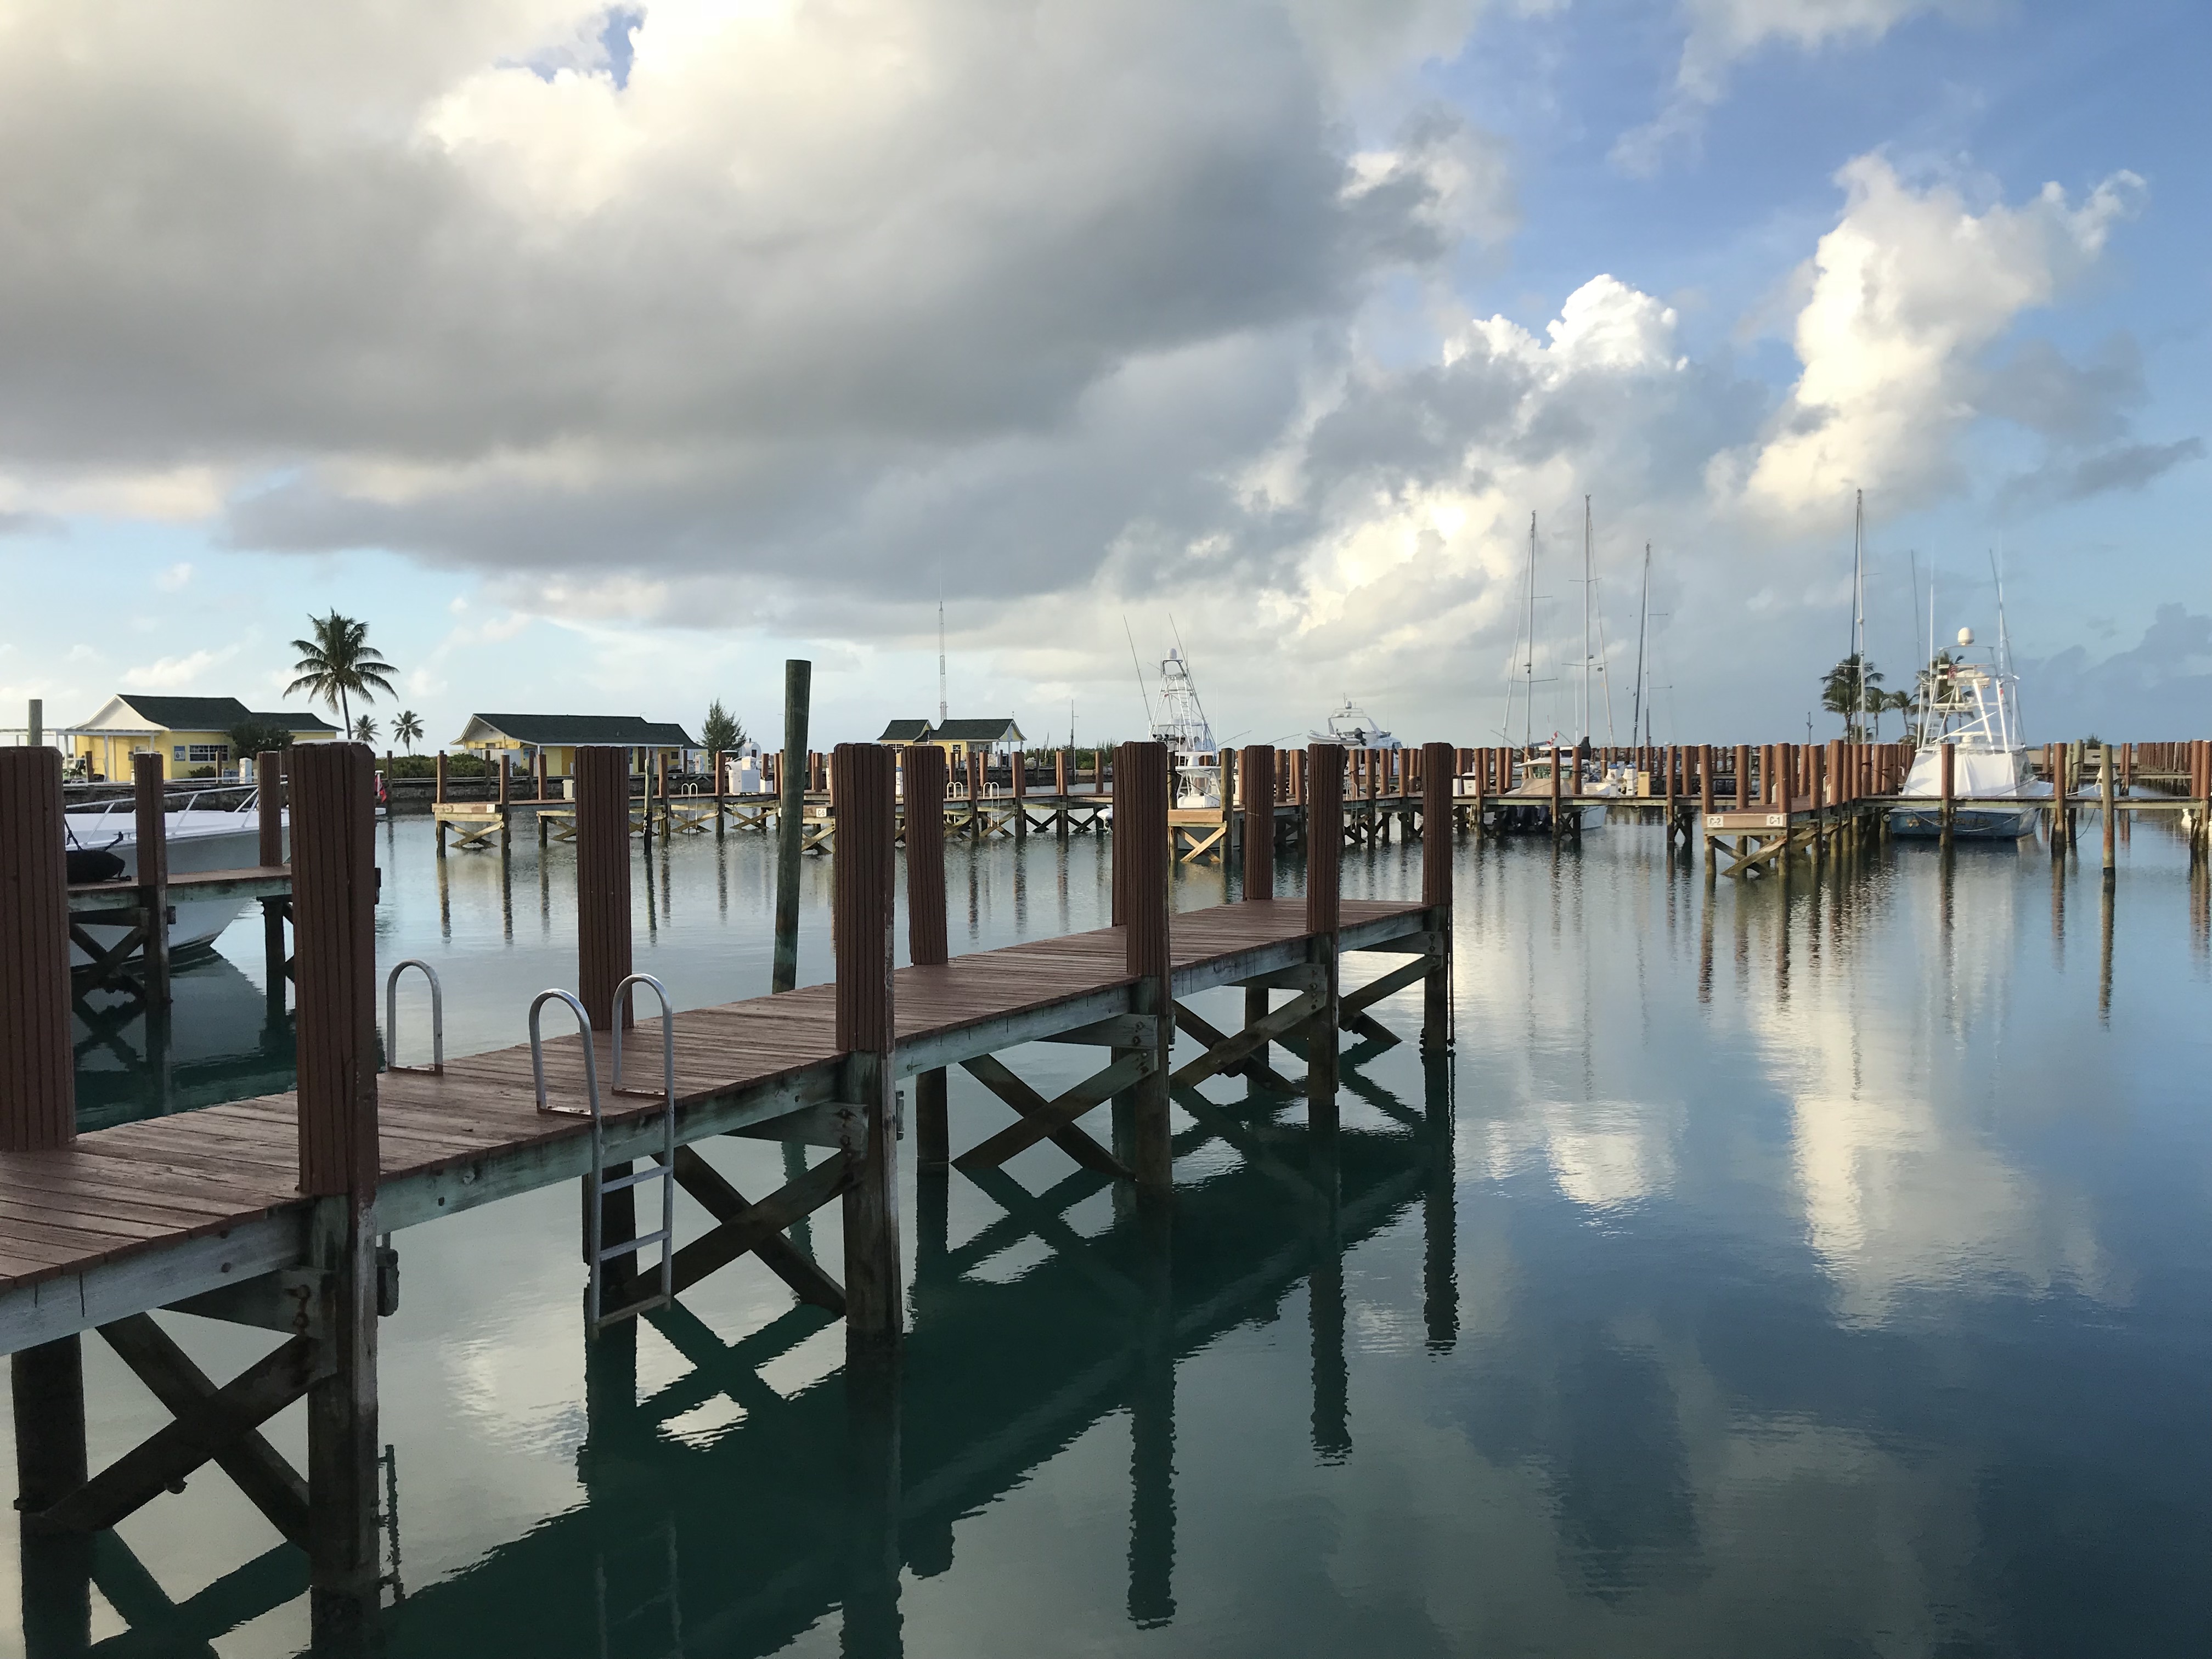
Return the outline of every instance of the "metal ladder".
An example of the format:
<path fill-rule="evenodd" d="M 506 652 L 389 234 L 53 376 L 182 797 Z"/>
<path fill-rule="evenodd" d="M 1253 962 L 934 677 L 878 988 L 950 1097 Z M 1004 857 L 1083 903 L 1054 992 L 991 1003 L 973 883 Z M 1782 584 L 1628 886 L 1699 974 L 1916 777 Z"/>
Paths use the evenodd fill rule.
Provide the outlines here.
<path fill-rule="evenodd" d="M 435 970 L 422 959 L 407 958 L 393 965 L 386 980 L 385 1035 L 387 1071 L 422 1073 L 432 1075 L 443 1075 L 442 988 Z M 418 969 L 428 981 L 431 1000 L 433 1062 L 429 1067 L 402 1066 L 397 1063 L 397 986 L 403 971 L 410 968 Z"/>
<path fill-rule="evenodd" d="M 663 985 L 650 975 L 632 974 L 616 986 L 611 1005 L 619 1011 L 631 986 L 641 984 L 652 988 L 661 1004 L 663 1032 L 662 1146 L 646 1166 L 611 1180 L 606 1176 L 605 1141 L 592 1027 L 579 998 L 557 988 L 539 993 L 530 1006 L 528 1023 L 537 1106 L 540 1112 L 561 1111 L 550 1103 L 545 1081 L 541 1029 L 542 1009 L 549 1000 L 560 1000 L 574 1012 L 582 1040 L 591 1133 L 592 1164 L 586 1204 L 587 1334 L 596 1336 L 611 1324 L 672 1304 L 676 1138 L 672 1005 Z M 661 1224 L 657 1230 L 607 1245 L 603 1239 L 602 1199 L 608 1194 L 632 1188 L 652 1180 L 661 1182 Z M 603 1291 L 606 1262 L 626 1255 L 635 1261 L 645 1246 L 659 1246 L 657 1292 L 611 1311 L 603 1310 Z M 612 1030 L 612 1088 L 615 1093 L 651 1098 L 653 1091 L 622 1088 L 622 1025 L 618 1013 Z"/>

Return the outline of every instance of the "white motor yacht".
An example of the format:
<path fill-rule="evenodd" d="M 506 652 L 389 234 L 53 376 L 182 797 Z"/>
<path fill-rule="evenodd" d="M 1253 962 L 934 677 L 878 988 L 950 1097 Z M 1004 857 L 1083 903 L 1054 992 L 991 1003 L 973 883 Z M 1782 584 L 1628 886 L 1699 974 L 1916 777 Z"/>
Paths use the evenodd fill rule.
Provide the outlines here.
<path fill-rule="evenodd" d="M 167 814 L 165 827 L 168 872 L 172 877 L 186 873 L 252 868 L 258 865 L 259 830 L 256 793 L 248 790 L 239 805 L 216 804 L 203 794 L 188 797 L 181 807 Z M 136 805 L 128 796 L 64 810 L 73 882 L 104 873 L 121 885 L 135 880 L 137 873 Z M 213 942 L 252 901 L 246 896 L 216 898 L 179 898 L 173 901 L 174 917 L 168 928 L 171 957 L 212 947 Z M 91 958 L 73 944 L 71 965 L 88 965 Z M 105 853 L 121 867 L 118 872 L 106 860 L 88 855 Z"/>
<path fill-rule="evenodd" d="M 1899 793 L 1909 799 L 1934 799 L 1941 796 L 1942 750 L 1954 750 L 1954 808 L 1952 834 L 1955 839 L 2016 841 L 2034 832 L 2041 808 L 2020 803 L 2048 798 L 2051 787 L 2032 777 L 2027 750 L 2020 740 L 2017 682 L 2001 654 L 1994 665 L 1939 659 L 1923 677 L 1919 745 Z M 1896 807 L 1888 817 L 1893 835 L 1935 837 L 1942 832 L 1941 807 L 1923 805 Z M 1972 629 L 1960 629 L 1957 641 L 1962 650 L 1974 644 Z"/>

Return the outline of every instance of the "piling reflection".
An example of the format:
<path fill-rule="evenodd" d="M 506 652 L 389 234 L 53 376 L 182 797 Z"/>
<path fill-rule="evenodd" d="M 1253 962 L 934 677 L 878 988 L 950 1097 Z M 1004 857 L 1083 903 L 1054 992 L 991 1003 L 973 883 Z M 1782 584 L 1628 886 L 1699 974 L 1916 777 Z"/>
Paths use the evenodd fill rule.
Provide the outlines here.
<path fill-rule="evenodd" d="M 410 1654 L 573 1650 L 579 1628 L 609 1632 L 610 1651 L 649 1651 L 656 1632 L 680 1629 L 685 1652 L 764 1655 L 834 1613 L 843 1654 L 884 1659 L 903 1653 L 901 1575 L 933 1577 L 953 1567 L 956 1521 L 989 1505 L 1097 1425 L 1124 1415 L 1129 1433 L 1126 1617 L 1141 1628 L 1178 1619 L 1176 1373 L 1181 1364 L 1240 1325 L 1278 1320 L 1305 1286 L 1310 1305 L 1313 1450 L 1331 1462 L 1352 1458 L 1343 1255 L 1412 1213 L 1425 1229 L 1423 1317 L 1430 1343 L 1447 1350 L 1457 1337 L 1450 1064 L 1426 1066 L 1427 1101 L 1412 1106 L 1365 1079 L 1352 1084 L 1370 1113 L 1316 1145 L 1296 1122 L 1295 1102 L 1255 1088 L 1178 1136 L 1182 1158 L 1231 1137 L 1261 1152 L 1180 1186 L 1171 1218 L 1148 1206 L 1083 1237 L 1064 1218 L 1104 1182 L 1081 1170 L 1031 1196 L 994 1171 L 1000 1215 L 956 1244 L 945 1235 L 947 1176 L 920 1182 L 911 1328 L 898 1362 L 844 1369 L 785 1396 L 763 1381 L 759 1370 L 832 1322 L 803 1307 L 728 1343 L 680 1305 L 647 1316 L 692 1368 L 653 1394 L 639 1398 L 635 1331 L 602 1337 L 587 1355 L 588 1426 L 577 1465 L 589 1501 L 412 1597 L 390 1615 L 392 1645 Z M 713 1436 L 673 1437 L 664 1425 L 720 1395 L 743 1417 Z M 996 1282 L 973 1271 L 1023 1239 L 1042 1236 L 1049 1251 L 1020 1277 Z"/>
<path fill-rule="evenodd" d="M 292 1018 L 240 969 L 224 957 L 212 957 L 172 971 L 172 1004 L 150 1008 L 136 999 L 101 994 L 77 1000 L 74 1011 L 79 1129 L 87 1131 L 288 1089 L 294 1085 L 295 1062 Z"/>

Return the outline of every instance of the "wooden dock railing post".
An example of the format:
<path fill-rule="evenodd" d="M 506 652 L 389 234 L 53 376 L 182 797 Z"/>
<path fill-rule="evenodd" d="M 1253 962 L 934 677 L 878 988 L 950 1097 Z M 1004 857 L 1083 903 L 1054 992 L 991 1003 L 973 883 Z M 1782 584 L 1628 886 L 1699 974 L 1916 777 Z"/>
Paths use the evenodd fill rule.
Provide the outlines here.
<path fill-rule="evenodd" d="M 1155 1065 L 1127 1093 L 1127 1147 L 1115 1149 L 1134 1174 L 1139 1199 L 1164 1200 L 1172 1190 L 1172 1168 L 1168 1062 L 1173 1032 L 1169 937 L 1169 805 L 1171 787 L 1170 752 L 1165 745 L 1153 741 L 1122 744 L 1115 753 L 1114 864 L 1125 950 L 1125 970 L 1133 978 L 1133 1012 L 1156 1018 Z"/>
<path fill-rule="evenodd" d="M 150 1007 L 165 1006 L 170 1000 L 166 798 L 165 772 L 161 754 L 142 752 L 132 757 L 136 818 L 137 886 L 144 922 L 140 975 L 146 1001 Z"/>
<path fill-rule="evenodd" d="M 842 1200 L 848 1347 L 895 1348 L 900 1337 L 902 1306 L 896 1187 L 893 966 L 896 807 L 893 753 L 879 744 L 837 744 L 832 764 L 837 839 L 834 860 L 836 1043 L 842 1054 L 840 1096 L 847 1109 L 841 1143 L 849 1171 Z"/>
<path fill-rule="evenodd" d="M 916 966 L 939 965 L 949 961 L 945 861 L 944 811 L 947 777 L 945 750 L 934 744 L 917 744 L 903 750 L 909 960 Z M 925 1172 L 943 1169 L 950 1160 L 946 1072 L 938 1067 L 915 1077 L 918 1163 Z"/>
<path fill-rule="evenodd" d="M 1453 899 L 1451 816 L 1452 750 L 1449 744 L 1431 742 L 1421 749 L 1423 904 L 1429 911 L 1429 927 L 1437 938 L 1440 960 L 1424 978 L 1424 1018 L 1421 1042 L 1425 1053 L 1438 1054 L 1448 1051 L 1453 1043 L 1449 1001 Z"/>
<path fill-rule="evenodd" d="M 1307 1092 L 1310 1127 L 1321 1133 L 1333 1133 L 1337 1124 L 1339 987 L 1337 939 L 1340 911 L 1340 875 L 1343 834 L 1344 749 L 1333 742 L 1310 744 L 1306 907 L 1310 960 L 1322 970 L 1323 1006 L 1308 1027 Z"/>
<path fill-rule="evenodd" d="M 374 1621 L 379 1595 L 377 1322 L 375 1207 L 380 1172 L 375 1008 L 374 757 L 364 744 L 338 742 L 301 746 L 291 757 L 296 950 L 299 1166 L 301 1190 L 316 1200 L 308 1232 L 310 1263 L 329 1283 L 326 1373 L 307 1389 L 311 1632 L 317 1645 L 343 1646 Z"/>
<path fill-rule="evenodd" d="M 786 702 L 784 744 L 779 772 L 776 904 L 771 989 L 776 994 L 790 990 L 796 986 L 800 860 L 804 840 L 805 796 L 811 764 L 807 747 L 811 665 L 807 659 L 787 659 L 786 665 Z"/>

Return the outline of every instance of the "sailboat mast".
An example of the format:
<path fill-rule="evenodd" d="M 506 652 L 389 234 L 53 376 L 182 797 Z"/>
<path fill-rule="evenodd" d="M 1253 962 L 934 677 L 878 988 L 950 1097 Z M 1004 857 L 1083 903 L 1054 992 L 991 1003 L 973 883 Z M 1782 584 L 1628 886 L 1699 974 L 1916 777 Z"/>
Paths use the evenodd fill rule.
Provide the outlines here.
<path fill-rule="evenodd" d="M 1647 540 L 1643 567 L 1636 678 L 1632 706 L 1632 742 L 1643 724 L 1646 671 L 1646 649 L 1648 635 L 1650 544 Z"/>
<path fill-rule="evenodd" d="M 1592 541 L 1593 538 L 1591 496 L 1585 495 L 1585 568 L 1583 586 L 1583 655 L 1582 666 L 1581 705 L 1579 714 L 1578 745 L 1589 738 L 1590 710 Z"/>
<path fill-rule="evenodd" d="M 1522 747 L 1525 754 L 1533 740 L 1533 666 L 1537 538 L 1537 514 L 1532 509 L 1526 588 L 1528 653 L 1524 665 L 1526 684 L 1524 697 L 1524 738 Z"/>
<path fill-rule="evenodd" d="M 938 610 L 939 643 L 939 726 L 946 721 L 948 709 L 945 607 L 940 574 Z"/>

